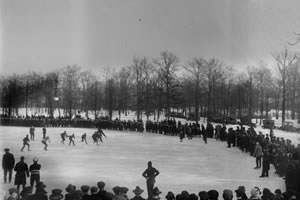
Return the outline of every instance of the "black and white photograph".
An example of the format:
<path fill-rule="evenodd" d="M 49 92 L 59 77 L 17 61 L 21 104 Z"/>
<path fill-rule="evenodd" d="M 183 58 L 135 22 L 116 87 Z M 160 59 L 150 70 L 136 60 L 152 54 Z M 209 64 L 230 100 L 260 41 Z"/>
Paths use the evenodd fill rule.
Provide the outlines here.
<path fill-rule="evenodd" d="M 0 200 L 296 200 L 300 197 L 300 0 L 46 0 L 0 0 L 0 149 L 2 153 L 2 171 L 0 181 Z"/>

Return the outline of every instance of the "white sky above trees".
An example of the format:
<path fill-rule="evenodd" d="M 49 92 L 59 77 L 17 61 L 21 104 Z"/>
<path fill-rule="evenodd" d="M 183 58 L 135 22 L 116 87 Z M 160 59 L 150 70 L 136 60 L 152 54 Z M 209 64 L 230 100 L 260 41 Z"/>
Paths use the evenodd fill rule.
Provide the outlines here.
<path fill-rule="evenodd" d="M 182 65 L 194 57 L 202 57 L 207 58 L 216 57 L 228 65 L 232 65 L 236 68 L 245 68 L 249 65 L 257 65 L 259 60 L 264 60 L 270 67 L 274 66 L 274 60 L 271 55 L 272 52 L 282 50 L 287 47 L 295 51 L 300 50 L 300 44 L 291 47 L 287 44 L 296 40 L 295 32 L 300 32 L 300 0 L 186 0 L 130 0 L 126 1 L 102 0 L 49 0 L 45 1 L 37 0 L 18 1 L 14 0 L 0 0 L 0 45 L 0 71 L 6 73 L 23 73 L 29 70 L 45 72 L 65 66 L 75 64 L 94 71 L 100 71 L 108 67 L 118 67 L 132 65 L 133 55 L 145 56 L 150 59 L 158 57 L 161 51 L 168 50 L 178 56 Z"/>

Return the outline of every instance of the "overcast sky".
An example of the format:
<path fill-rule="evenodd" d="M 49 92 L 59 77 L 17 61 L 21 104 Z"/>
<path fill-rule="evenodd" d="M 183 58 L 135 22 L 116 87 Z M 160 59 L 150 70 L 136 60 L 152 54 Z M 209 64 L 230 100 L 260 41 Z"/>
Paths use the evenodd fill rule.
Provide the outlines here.
<path fill-rule="evenodd" d="M 233 65 L 237 68 L 244 68 L 249 65 L 255 65 L 260 59 L 268 63 L 272 61 L 271 52 L 282 50 L 285 46 L 290 47 L 287 42 L 294 42 L 296 38 L 293 32 L 300 32 L 300 0 L 121 0 L 117 1 L 85 0 L 23 0 L 1 0 L 0 65 L 1 71 L 7 73 L 23 73 L 29 70 L 45 72 L 68 65 L 77 64 L 87 69 L 100 70 L 109 67 L 131 66 L 133 55 L 157 58 L 162 50 L 168 50 L 176 54 L 183 64 L 194 57 L 218 58 L 228 65 Z M 300 51 L 300 43 L 292 48 Z"/>

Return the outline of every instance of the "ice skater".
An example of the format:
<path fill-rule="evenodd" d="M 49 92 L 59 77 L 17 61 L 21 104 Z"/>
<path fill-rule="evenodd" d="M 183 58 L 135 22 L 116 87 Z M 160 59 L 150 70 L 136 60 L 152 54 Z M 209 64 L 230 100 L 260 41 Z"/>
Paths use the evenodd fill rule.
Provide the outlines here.
<path fill-rule="evenodd" d="M 148 163 L 148 168 L 143 172 L 142 176 L 146 178 L 146 182 L 148 194 L 148 199 L 151 200 L 153 197 L 153 192 L 154 184 L 156 181 L 155 182 L 155 177 L 159 175 L 159 171 L 155 168 L 152 166 L 152 162 L 150 160 Z"/>
<path fill-rule="evenodd" d="M 60 134 L 62 139 L 61 142 L 63 145 L 65 140 L 66 139 L 67 135 L 66 131 L 65 130 L 64 132 Z"/>
<path fill-rule="evenodd" d="M 25 139 L 24 137 L 23 140 L 23 148 L 22 146 L 21 151 L 23 151 L 26 145 L 28 147 L 28 151 L 30 151 L 30 147 L 29 140 L 30 142 L 29 135 L 26 135 Z"/>
<path fill-rule="evenodd" d="M 102 137 L 103 135 L 106 139 L 107 137 L 104 133 L 102 129 L 99 128 L 98 131 L 98 137 L 101 143 L 103 143 Z"/>
<path fill-rule="evenodd" d="M 99 145 L 98 140 L 98 132 L 96 132 L 92 135 L 93 143 L 94 144 L 95 144 Z"/>
<path fill-rule="evenodd" d="M 46 138 L 46 128 L 44 126 L 42 130 L 43 134 L 43 139 Z"/>
<path fill-rule="evenodd" d="M 34 140 L 35 132 L 34 134 L 35 129 L 32 125 L 29 130 L 30 136 L 30 140 L 34 141 Z"/>
<path fill-rule="evenodd" d="M 86 142 L 84 143 L 88 144 L 87 141 L 86 136 L 87 138 L 87 134 L 85 133 L 84 133 L 81 138 L 82 138 L 81 142 Z"/>
<path fill-rule="evenodd" d="M 43 138 L 41 142 L 45 145 L 44 150 L 49 150 L 47 149 L 48 145 L 47 142 L 48 140 L 50 144 L 50 141 L 51 143 L 50 138 L 49 136 L 45 136 L 47 137 Z"/>
<path fill-rule="evenodd" d="M 67 136 L 69 139 L 69 146 L 70 146 L 72 142 L 73 146 L 75 146 L 75 142 L 74 141 L 75 137 L 74 132 L 71 136 Z"/>

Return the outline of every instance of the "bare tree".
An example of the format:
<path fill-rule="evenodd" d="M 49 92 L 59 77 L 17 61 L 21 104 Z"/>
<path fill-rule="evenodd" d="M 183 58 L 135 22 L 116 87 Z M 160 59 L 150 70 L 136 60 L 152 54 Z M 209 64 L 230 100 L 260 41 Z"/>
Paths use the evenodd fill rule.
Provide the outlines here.
<path fill-rule="evenodd" d="M 296 54 L 291 52 L 286 48 L 282 51 L 273 53 L 273 57 L 276 61 L 279 73 L 280 73 L 282 85 L 282 125 L 285 120 L 286 104 L 286 88 L 287 80 L 291 71 L 291 69 L 297 59 L 297 58 Z"/>
<path fill-rule="evenodd" d="M 170 52 L 166 51 L 162 51 L 160 54 L 160 57 L 154 60 L 154 64 L 158 67 L 157 71 L 159 75 L 159 77 L 162 81 L 164 86 L 165 92 L 166 103 L 166 107 L 165 107 L 167 119 L 169 119 L 170 115 L 170 108 L 171 98 L 172 93 L 171 92 L 174 85 L 176 74 L 177 69 L 179 61 L 179 58 L 174 54 Z"/>
<path fill-rule="evenodd" d="M 195 119 L 196 123 L 198 123 L 199 117 L 199 108 L 200 88 L 200 84 L 203 80 L 204 72 L 205 74 L 204 69 L 206 62 L 203 58 L 194 58 L 193 60 L 186 65 L 184 65 L 184 68 L 190 73 L 190 77 L 192 78 L 194 86 L 195 86 L 195 100 L 194 98 L 195 104 Z"/>

